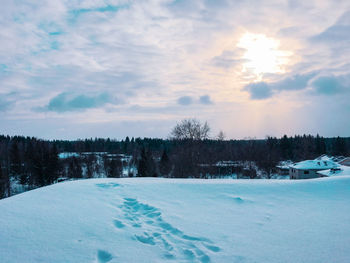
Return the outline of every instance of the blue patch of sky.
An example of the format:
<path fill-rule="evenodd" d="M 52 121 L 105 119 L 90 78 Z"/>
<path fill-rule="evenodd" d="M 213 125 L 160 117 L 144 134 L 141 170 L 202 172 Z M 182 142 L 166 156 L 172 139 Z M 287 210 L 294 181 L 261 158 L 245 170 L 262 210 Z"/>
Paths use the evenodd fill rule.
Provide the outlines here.
<path fill-rule="evenodd" d="M 30 53 L 33 55 L 38 55 L 38 54 L 52 51 L 56 51 L 59 50 L 61 45 L 60 44 L 58 41 L 53 41 L 49 40 L 49 41 L 44 40 L 41 44 L 38 45 L 36 49 L 35 49 Z"/>
<path fill-rule="evenodd" d="M 55 36 L 62 35 L 63 33 L 63 31 L 59 25 L 51 21 L 49 22 L 41 22 L 38 26 L 38 28 L 46 33 L 50 36 Z"/>
<path fill-rule="evenodd" d="M 46 34 L 42 35 L 38 35 L 42 40 L 39 45 L 35 47 L 31 54 L 36 55 L 45 52 L 53 51 L 61 49 L 60 48 L 60 42 L 57 40 L 60 35 L 64 34 L 64 32 L 61 28 L 61 26 L 54 22 L 50 21 L 44 21 L 38 24 L 38 29 L 39 29 Z"/>
<path fill-rule="evenodd" d="M 50 44 L 50 45 L 51 50 L 59 50 L 60 46 L 60 43 L 57 41 L 52 41 Z"/>
<path fill-rule="evenodd" d="M 175 0 L 173 1 L 169 4 L 170 6 L 179 4 L 180 3 L 186 2 L 183 0 Z"/>
<path fill-rule="evenodd" d="M 48 34 L 51 36 L 57 36 L 63 34 L 63 32 L 59 31 L 55 31 L 57 32 L 49 32 Z"/>
<path fill-rule="evenodd" d="M 27 21 L 28 21 L 28 15 L 26 13 L 22 12 L 19 13 L 14 15 L 13 16 L 13 20 L 15 23 L 22 24 Z"/>
<path fill-rule="evenodd" d="M 8 71 L 8 66 L 5 64 L 0 64 L 0 72 L 4 72 Z"/>
<path fill-rule="evenodd" d="M 74 23 L 79 17 L 80 16 L 87 13 L 107 13 L 105 12 L 115 13 L 123 9 L 129 8 L 131 6 L 128 4 L 124 5 L 108 5 L 100 7 L 90 8 L 86 8 L 74 9 L 69 11 L 69 17 L 68 21 L 72 23 Z"/>
<path fill-rule="evenodd" d="M 32 72 L 33 71 L 33 67 L 32 64 L 26 64 L 23 68 L 24 70 L 28 72 Z"/>

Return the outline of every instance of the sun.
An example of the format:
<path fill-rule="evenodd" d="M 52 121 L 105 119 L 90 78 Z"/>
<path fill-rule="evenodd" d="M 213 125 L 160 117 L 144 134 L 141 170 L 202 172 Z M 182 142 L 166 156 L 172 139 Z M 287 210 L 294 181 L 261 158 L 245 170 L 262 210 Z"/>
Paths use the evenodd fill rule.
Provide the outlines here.
<path fill-rule="evenodd" d="M 279 49 L 280 43 L 277 39 L 270 38 L 263 34 L 259 34 L 245 33 L 240 39 L 236 46 L 245 50 L 242 57 L 243 61 L 242 67 L 243 66 L 242 72 L 256 75 L 257 80 L 261 80 L 263 74 L 268 73 L 285 73 L 285 65 L 287 65 L 289 60 L 288 58 L 291 54 L 291 52 L 285 51 Z"/>

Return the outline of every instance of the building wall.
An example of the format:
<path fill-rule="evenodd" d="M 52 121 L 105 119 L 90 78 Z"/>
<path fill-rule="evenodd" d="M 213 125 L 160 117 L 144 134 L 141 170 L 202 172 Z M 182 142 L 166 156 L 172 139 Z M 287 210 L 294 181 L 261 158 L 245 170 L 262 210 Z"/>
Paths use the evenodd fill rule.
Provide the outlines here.
<path fill-rule="evenodd" d="M 320 170 L 316 170 L 300 169 L 290 168 L 289 171 L 290 179 L 308 179 L 321 177 L 321 175 L 316 172 Z"/>
<path fill-rule="evenodd" d="M 277 168 L 277 173 L 280 175 L 290 175 L 289 169 L 281 168 Z"/>

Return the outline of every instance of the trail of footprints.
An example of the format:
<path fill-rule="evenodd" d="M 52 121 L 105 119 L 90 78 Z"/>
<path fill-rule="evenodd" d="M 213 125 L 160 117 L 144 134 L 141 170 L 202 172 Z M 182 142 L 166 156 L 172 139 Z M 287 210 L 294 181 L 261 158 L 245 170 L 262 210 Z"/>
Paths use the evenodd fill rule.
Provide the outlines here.
<path fill-rule="evenodd" d="M 219 252 L 220 248 L 214 245 L 212 241 L 206 238 L 187 235 L 182 231 L 174 227 L 162 219 L 161 213 L 157 208 L 140 202 L 132 198 L 125 198 L 123 204 L 119 207 L 121 210 L 124 217 L 123 222 L 117 219 L 113 221 L 115 227 L 119 229 L 128 228 L 132 228 L 133 238 L 138 241 L 146 245 L 158 245 L 162 250 L 164 259 L 206 263 L 211 261 L 208 252 Z"/>

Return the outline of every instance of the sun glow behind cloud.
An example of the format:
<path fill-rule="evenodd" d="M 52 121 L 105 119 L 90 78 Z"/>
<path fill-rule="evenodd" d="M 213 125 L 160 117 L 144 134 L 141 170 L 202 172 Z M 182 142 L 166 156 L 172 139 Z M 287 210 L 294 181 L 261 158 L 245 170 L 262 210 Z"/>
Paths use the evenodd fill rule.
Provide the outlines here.
<path fill-rule="evenodd" d="M 278 40 L 268 37 L 263 34 L 259 34 L 245 33 L 240 39 L 236 46 L 245 50 L 245 52 L 242 58 L 244 60 L 243 64 L 242 73 L 251 73 L 255 75 L 257 82 L 261 80 L 264 73 L 285 73 L 285 67 L 288 63 L 292 52 L 284 51 L 279 49 L 280 44 Z"/>

